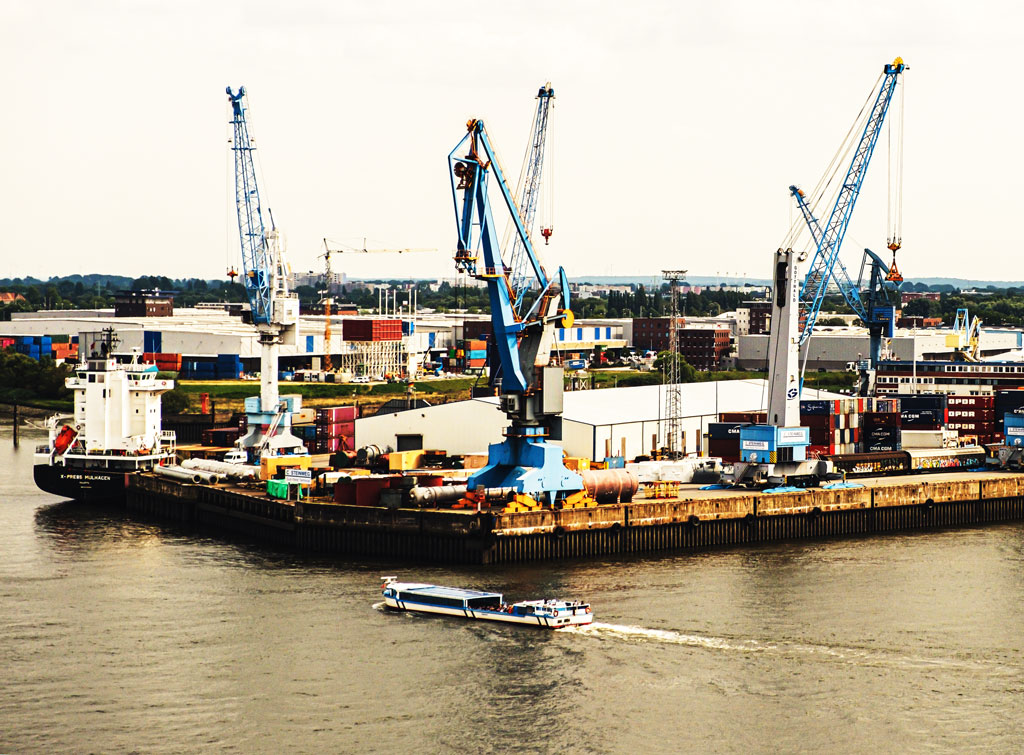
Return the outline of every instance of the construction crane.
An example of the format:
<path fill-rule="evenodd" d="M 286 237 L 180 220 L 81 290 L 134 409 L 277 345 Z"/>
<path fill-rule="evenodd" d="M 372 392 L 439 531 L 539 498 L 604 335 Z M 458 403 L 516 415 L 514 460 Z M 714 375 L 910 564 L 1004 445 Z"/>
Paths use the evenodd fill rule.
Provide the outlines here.
<path fill-rule="evenodd" d="M 522 224 L 532 239 L 537 209 L 541 198 L 551 113 L 555 96 L 552 84 L 548 82 L 540 88 L 536 97 L 537 106 L 516 192 L 517 205 L 520 209 Z M 514 296 L 516 314 L 521 314 L 528 298 L 526 294 L 534 282 L 529 256 L 524 243 L 513 224 L 508 225 L 502 245 L 506 249 L 511 241 L 512 248 L 509 257 L 509 280 Z M 553 218 L 549 209 L 548 224 L 541 227 L 541 234 L 547 246 L 553 233 Z M 549 189 L 547 199 L 550 208 L 551 193 Z"/>
<path fill-rule="evenodd" d="M 324 364 L 324 369 L 329 372 L 333 369 L 331 354 L 331 340 L 332 336 L 331 309 L 334 303 L 331 293 L 332 282 L 331 255 L 337 253 L 397 253 L 434 252 L 437 248 L 392 248 L 370 249 L 366 247 L 366 239 L 364 238 L 362 248 L 351 248 L 339 243 L 323 238 L 324 252 L 321 256 L 324 260 L 324 285 L 322 301 L 324 309 L 325 324 L 324 331 L 324 347 L 325 351 Z"/>
<path fill-rule="evenodd" d="M 503 441 L 489 446 L 488 464 L 469 478 L 466 503 L 484 504 L 494 494 L 510 502 L 506 510 L 529 510 L 545 506 L 575 507 L 593 505 L 593 500 L 585 493 L 581 475 L 564 467 L 562 450 L 548 441 L 559 437 L 563 387 L 563 369 L 549 366 L 556 326 L 571 327 L 569 282 L 562 267 L 551 277 L 539 259 L 518 203 L 506 180 L 493 145 L 481 120 L 469 120 L 466 133 L 448 156 L 453 202 L 458 233 L 455 263 L 458 271 L 487 282 L 495 347 L 500 363 L 500 405 L 510 422 Z M 521 308 L 520 295 L 512 282 L 512 268 L 502 255 L 489 194 L 489 183 L 496 187 L 527 262 L 525 269 L 531 280 L 517 289 L 520 293 L 535 285 L 538 291 L 530 306 Z"/>
<path fill-rule="evenodd" d="M 899 77 L 907 68 L 900 57 L 885 65 L 861 134 L 826 225 L 822 230 L 803 200 L 803 193 L 791 188 L 816 241 L 815 253 L 802 286 L 797 286 L 797 257 L 791 248 L 780 249 L 775 253 L 773 301 L 768 349 L 768 389 L 767 424 L 740 428 L 741 461 L 735 464 L 730 478 L 735 483 L 750 481 L 755 483 L 812 484 L 831 476 L 830 462 L 806 458 L 809 431 L 800 425 L 799 403 L 802 389 L 802 373 L 799 362 L 800 349 L 810 338 L 830 281 L 834 281 L 854 311 L 868 313 L 857 286 L 853 284 L 838 255 Z M 799 321 L 801 314 L 805 319 L 801 328 Z"/>
<path fill-rule="evenodd" d="M 269 209 L 270 229 L 265 227 L 253 155 L 255 147 L 250 136 L 246 112 L 245 88 L 241 86 L 236 94 L 227 86 L 226 91 L 232 111 L 234 168 L 236 207 L 242 256 L 242 276 L 250 306 L 251 321 L 258 331 L 261 350 L 261 396 L 245 400 L 249 431 L 240 441 L 241 447 L 254 450 L 257 455 L 305 452 L 302 442 L 291 434 L 291 412 L 300 408 L 298 396 L 282 403 L 278 388 L 279 349 L 281 345 L 296 345 L 298 338 L 299 300 L 288 287 L 288 268 L 282 241 Z"/>

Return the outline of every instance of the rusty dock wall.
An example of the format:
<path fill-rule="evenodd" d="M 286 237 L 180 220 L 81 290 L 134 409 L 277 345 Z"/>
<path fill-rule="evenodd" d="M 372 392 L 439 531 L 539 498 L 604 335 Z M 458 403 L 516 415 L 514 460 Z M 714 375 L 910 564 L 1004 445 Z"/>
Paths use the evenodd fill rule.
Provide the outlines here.
<path fill-rule="evenodd" d="M 204 525 L 306 551 L 352 556 L 452 563 L 488 564 L 754 544 L 783 540 L 858 535 L 920 529 L 957 527 L 1024 519 L 1024 475 L 981 473 L 871 480 L 864 487 L 836 490 L 810 489 L 791 493 L 769 494 L 753 491 L 689 491 L 672 500 L 641 500 L 586 509 L 509 513 L 351 506 L 324 502 L 283 502 L 258 493 L 231 488 L 184 484 L 144 474 L 132 477 L 127 496 L 129 511 L 176 521 Z"/>

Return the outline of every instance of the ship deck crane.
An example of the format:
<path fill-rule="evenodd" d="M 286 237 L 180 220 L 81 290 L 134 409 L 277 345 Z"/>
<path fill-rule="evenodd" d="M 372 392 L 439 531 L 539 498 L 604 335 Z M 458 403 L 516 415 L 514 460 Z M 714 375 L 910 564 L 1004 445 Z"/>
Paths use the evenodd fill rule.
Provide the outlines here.
<path fill-rule="evenodd" d="M 501 368 L 500 405 L 510 422 L 503 441 L 489 445 L 488 464 L 468 479 L 467 502 L 481 504 L 497 491 L 513 510 L 533 509 L 544 505 L 570 507 L 592 505 L 579 474 L 565 467 L 561 448 L 548 442 L 556 438 L 562 406 L 563 369 L 549 366 L 556 326 L 571 327 L 569 282 L 562 267 L 555 276 L 550 276 L 538 257 L 519 205 L 506 180 L 493 145 L 481 120 L 469 120 L 466 133 L 448 156 L 453 202 L 458 233 L 455 261 L 457 270 L 487 282 L 495 347 Z M 493 206 L 489 189 L 493 185 L 513 224 L 513 233 L 521 245 L 527 283 L 516 283 L 511 265 L 506 263 L 496 230 Z M 534 285 L 538 292 L 528 307 L 521 299 L 521 294 Z"/>
<path fill-rule="evenodd" d="M 281 400 L 278 385 L 279 350 L 281 345 L 296 345 L 298 338 L 299 302 L 288 286 L 288 267 L 282 240 L 269 210 L 270 230 L 265 227 L 253 155 L 255 147 L 251 138 L 246 112 L 245 88 L 241 86 L 236 94 L 228 86 L 226 90 L 232 113 L 235 194 L 243 272 L 242 276 L 250 306 L 251 319 L 258 332 L 261 351 L 261 386 L 259 399 L 246 399 L 249 433 L 239 441 L 242 447 L 270 454 L 305 452 L 302 442 L 291 434 L 291 412 L 300 408 L 298 396 L 287 402 Z"/>
<path fill-rule="evenodd" d="M 815 253 L 802 286 L 797 285 L 797 257 L 791 248 L 780 249 L 775 253 L 773 303 L 768 349 L 769 370 L 767 424 L 740 428 L 741 461 L 734 465 L 732 481 L 796 483 L 816 482 L 831 476 L 830 462 L 807 458 L 806 451 L 809 441 L 808 429 L 800 426 L 799 404 L 802 387 L 799 359 L 801 346 L 810 339 L 831 278 L 836 282 L 848 302 L 858 302 L 862 311 L 866 311 L 858 289 L 852 283 L 838 256 L 899 77 L 907 68 L 898 56 L 892 64 L 885 65 L 861 134 L 825 227 L 818 231 Z M 805 323 L 799 325 L 802 304 Z"/>

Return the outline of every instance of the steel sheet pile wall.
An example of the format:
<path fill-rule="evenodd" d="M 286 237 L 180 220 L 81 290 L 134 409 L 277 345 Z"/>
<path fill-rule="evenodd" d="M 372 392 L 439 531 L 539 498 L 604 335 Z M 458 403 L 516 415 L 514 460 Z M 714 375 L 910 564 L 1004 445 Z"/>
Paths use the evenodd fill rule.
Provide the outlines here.
<path fill-rule="evenodd" d="M 908 529 L 962 526 L 1024 518 L 1024 475 L 980 473 L 954 479 L 876 482 L 867 487 L 836 490 L 813 489 L 783 494 L 731 491 L 691 499 L 638 501 L 587 508 L 510 514 L 426 509 L 398 509 L 319 502 L 276 502 L 254 493 L 179 483 L 146 475 L 133 475 L 128 492 L 129 510 L 168 519 L 204 524 L 300 549 L 362 557 L 479 564 L 607 555 L 885 532 Z"/>

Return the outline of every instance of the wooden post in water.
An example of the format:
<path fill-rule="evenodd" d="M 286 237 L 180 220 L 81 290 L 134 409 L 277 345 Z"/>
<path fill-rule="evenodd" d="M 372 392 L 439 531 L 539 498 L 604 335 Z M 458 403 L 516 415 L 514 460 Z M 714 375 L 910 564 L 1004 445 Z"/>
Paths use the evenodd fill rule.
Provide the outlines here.
<path fill-rule="evenodd" d="M 16 449 L 19 445 L 19 408 L 17 404 L 13 404 L 13 414 L 12 431 L 13 445 Z"/>

